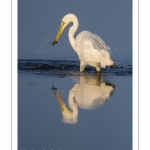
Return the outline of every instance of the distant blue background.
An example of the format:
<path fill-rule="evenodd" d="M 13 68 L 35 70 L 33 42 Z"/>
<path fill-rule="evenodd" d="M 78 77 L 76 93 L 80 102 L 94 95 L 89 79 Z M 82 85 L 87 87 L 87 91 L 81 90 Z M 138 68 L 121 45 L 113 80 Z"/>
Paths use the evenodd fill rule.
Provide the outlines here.
<path fill-rule="evenodd" d="M 79 23 L 79 27 L 75 36 L 81 31 L 86 30 L 95 33 L 101 37 L 111 48 L 114 57 L 118 55 L 122 56 L 122 57 L 127 55 L 132 57 L 132 0 L 93 0 L 89 1 L 83 0 L 78 0 L 74 1 L 70 0 L 62 0 L 64 1 L 56 0 L 55 1 L 49 0 L 19 0 L 18 3 L 18 59 L 78 59 L 76 53 L 73 51 L 68 39 L 68 30 L 71 24 L 66 28 L 64 32 L 61 36 L 58 42 L 54 47 L 50 45 L 50 42 L 54 42 L 53 41 L 60 26 L 60 23 L 64 15 L 70 13 L 74 13 L 78 17 Z"/>

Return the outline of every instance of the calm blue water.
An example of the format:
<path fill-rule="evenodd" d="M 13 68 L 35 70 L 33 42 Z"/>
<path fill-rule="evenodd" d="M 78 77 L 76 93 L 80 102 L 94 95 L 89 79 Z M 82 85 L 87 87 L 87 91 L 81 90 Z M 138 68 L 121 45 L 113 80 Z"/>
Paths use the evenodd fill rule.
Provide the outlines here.
<path fill-rule="evenodd" d="M 86 69 L 85 73 L 79 73 L 79 61 L 37 60 L 19 60 L 18 63 L 18 150 L 29 150 L 93 150 L 131 150 L 132 148 L 132 59 L 123 58 L 115 61 L 116 63 L 114 68 L 106 68 L 101 70 L 101 74 L 97 74 L 93 68 L 88 66 Z"/>

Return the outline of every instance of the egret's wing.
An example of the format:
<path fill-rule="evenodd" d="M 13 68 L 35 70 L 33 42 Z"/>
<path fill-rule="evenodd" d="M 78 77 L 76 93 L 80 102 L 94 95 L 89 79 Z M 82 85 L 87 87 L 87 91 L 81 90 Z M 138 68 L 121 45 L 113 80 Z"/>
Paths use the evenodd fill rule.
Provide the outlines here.
<path fill-rule="evenodd" d="M 88 31 L 83 31 L 82 34 L 83 39 L 85 40 L 89 40 L 92 44 L 94 48 L 95 49 L 99 51 L 104 50 L 102 51 L 106 51 L 109 55 L 110 53 L 110 47 L 107 45 L 106 44 L 99 36 Z"/>

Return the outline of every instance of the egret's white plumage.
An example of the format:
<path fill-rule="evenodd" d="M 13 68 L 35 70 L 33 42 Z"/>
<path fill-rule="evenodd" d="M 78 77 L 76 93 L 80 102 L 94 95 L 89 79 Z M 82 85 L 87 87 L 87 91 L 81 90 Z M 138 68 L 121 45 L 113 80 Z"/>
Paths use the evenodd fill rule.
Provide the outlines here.
<path fill-rule="evenodd" d="M 100 71 L 101 68 L 105 68 L 107 66 L 113 66 L 114 64 L 114 63 L 110 56 L 110 47 L 106 45 L 106 44 L 99 36 L 88 31 L 83 31 L 77 35 L 76 39 L 75 40 L 74 35 L 77 30 L 79 25 L 77 17 L 73 14 L 68 14 L 63 17 L 60 28 L 58 32 L 52 45 L 55 45 L 57 42 L 61 34 L 67 25 L 71 22 L 73 22 L 73 26 L 70 27 L 68 34 L 70 43 L 72 47 L 77 54 L 80 60 L 80 71 L 84 71 L 84 70 L 87 64 L 88 65 L 95 67 L 97 71 Z"/>
<path fill-rule="evenodd" d="M 79 79 L 77 83 L 70 89 L 68 96 L 68 104 L 66 105 L 61 97 L 61 96 L 57 90 L 53 90 L 55 91 L 55 95 L 59 103 L 61 111 L 63 118 L 63 122 L 72 124 L 77 123 L 79 111 L 78 110 L 79 108 L 89 110 L 98 108 L 104 104 L 109 98 L 110 100 L 111 95 L 114 91 L 115 87 L 116 86 L 108 82 L 98 74 L 82 74 Z"/>

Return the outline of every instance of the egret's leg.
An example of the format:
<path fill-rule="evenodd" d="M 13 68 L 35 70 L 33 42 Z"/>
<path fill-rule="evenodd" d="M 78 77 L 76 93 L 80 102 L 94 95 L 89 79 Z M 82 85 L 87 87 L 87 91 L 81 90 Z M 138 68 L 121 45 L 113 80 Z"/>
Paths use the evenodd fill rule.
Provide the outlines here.
<path fill-rule="evenodd" d="M 100 73 L 100 67 L 98 66 L 96 67 L 95 67 L 98 73 L 99 71 Z"/>
<path fill-rule="evenodd" d="M 98 65 L 95 67 L 98 73 L 99 71 L 100 73 L 101 67 L 101 63 L 100 62 L 96 64 Z"/>
<path fill-rule="evenodd" d="M 86 66 L 86 63 L 82 61 L 80 61 L 80 72 L 83 72 Z"/>

